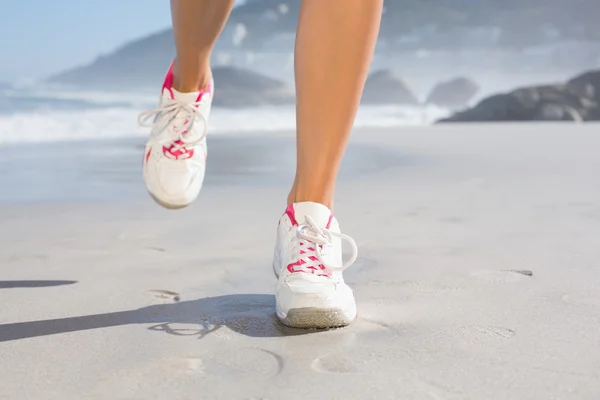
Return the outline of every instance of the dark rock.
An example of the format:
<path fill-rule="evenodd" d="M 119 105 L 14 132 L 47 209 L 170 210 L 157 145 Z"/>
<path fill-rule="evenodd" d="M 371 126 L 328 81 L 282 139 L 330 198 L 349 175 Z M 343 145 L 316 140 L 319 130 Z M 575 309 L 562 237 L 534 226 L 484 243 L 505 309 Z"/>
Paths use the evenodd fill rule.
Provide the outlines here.
<path fill-rule="evenodd" d="M 440 120 L 439 122 L 474 122 L 493 121 L 520 120 L 523 114 L 521 105 L 515 98 L 508 94 L 498 94 L 486 98 L 473 108 L 457 113 L 445 119 Z"/>
<path fill-rule="evenodd" d="M 457 113 L 438 122 L 467 122 L 500 121 L 585 121 L 600 120 L 600 109 L 599 105 L 600 89 L 600 71 L 594 71 L 579 76 L 569 81 L 565 84 L 560 84 L 522 88 L 505 94 L 494 95 L 483 100 L 473 108 Z"/>
<path fill-rule="evenodd" d="M 468 105 L 469 101 L 473 98 L 480 88 L 477 84 L 467 78 L 459 77 L 436 85 L 431 92 L 426 101 L 427 104 L 432 104 L 453 109 L 463 108 Z"/>
<path fill-rule="evenodd" d="M 275 91 L 283 89 L 288 87 L 283 82 L 267 77 L 252 71 L 238 68 L 228 67 L 218 67 L 213 70 L 213 76 L 216 84 L 220 90 L 231 88 L 238 88 L 251 91 Z"/>
<path fill-rule="evenodd" d="M 567 105 L 562 104 L 550 103 L 543 103 L 538 106 L 535 114 L 532 120 L 545 121 L 566 121 L 581 122 L 583 121 L 579 113 L 573 108 Z"/>
<path fill-rule="evenodd" d="M 600 70 L 596 70 L 594 71 L 586 72 L 568 81 L 567 85 L 573 93 L 576 93 L 582 100 L 585 105 L 585 119 L 591 121 L 600 121 Z"/>
<path fill-rule="evenodd" d="M 372 73 L 367 79 L 361 101 L 364 104 L 391 104 L 418 105 L 419 101 L 403 81 L 401 77 L 389 70 L 382 70 Z"/>
<path fill-rule="evenodd" d="M 575 93 L 582 97 L 586 97 L 598 102 L 600 102 L 600 70 L 584 73 L 568 81 L 567 84 L 571 89 Z"/>
<path fill-rule="evenodd" d="M 281 81 L 270 78 L 249 70 L 230 67 L 218 67 L 213 69 L 213 76 L 215 81 L 216 93 L 213 104 L 217 106 L 230 107 L 244 107 L 251 106 L 288 104 L 295 103 L 294 90 Z M 81 88 L 80 80 L 85 76 L 90 78 L 84 88 L 98 88 L 106 90 L 131 90 L 131 88 L 142 88 L 146 90 L 159 90 L 166 71 L 165 65 L 169 66 L 166 62 L 156 62 L 155 65 L 162 66 L 149 69 L 143 74 L 136 74 L 133 70 L 129 71 L 122 70 L 114 74 L 112 78 L 104 73 L 91 74 L 87 68 L 70 73 L 65 79 L 57 79 L 52 81 L 76 88 Z"/>
<path fill-rule="evenodd" d="M 175 55 L 172 32 L 167 30 L 124 45 L 110 54 L 98 57 L 94 62 L 65 71 L 48 78 L 47 82 L 69 87 L 75 89 L 120 91 L 153 90 L 160 86 L 167 70 Z"/>
<path fill-rule="evenodd" d="M 216 87 L 215 94 L 214 105 L 228 107 L 239 107 L 256 106 L 274 104 L 293 104 L 295 101 L 294 90 L 281 81 L 266 77 L 252 71 L 237 68 L 227 67 L 221 67 L 213 70 L 213 75 Z"/>
<path fill-rule="evenodd" d="M 396 54 L 424 49 L 455 53 L 470 49 L 477 52 L 482 48 L 492 50 L 501 48 L 510 52 L 528 47 L 553 48 L 557 58 L 555 64 L 594 65 L 600 52 L 595 43 L 600 43 L 600 26 L 597 22 L 600 5 L 599 0 L 578 0 L 576 7 L 565 7 L 565 0 L 528 1 L 525 6 L 522 0 L 480 0 L 473 7 L 472 0 L 394 0 L 385 3 L 379 40 L 381 46 Z M 302 0 L 248 0 L 234 8 L 213 52 L 215 61 L 243 67 L 252 67 L 245 56 L 265 55 L 280 54 L 285 61 L 291 52 Z M 127 90 L 153 89 L 175 54 L 173 31 L 169 29 L 130 42 L 84 66 L 79 66 L 47 78 L 50 82 L 84 89 Z M 574 61 L 568 56 L 572 51 L 569 43 L 584 44 L 585 61 Z M 566 49 L 558 51 L 562 44 L 567 45 Z M 220 58 L 235 61 L 220 62 Z M 521 61 L 520 65 L 526 66 L 528 61 Z M 270 67 L 279 69 L 279 64 Z"/>

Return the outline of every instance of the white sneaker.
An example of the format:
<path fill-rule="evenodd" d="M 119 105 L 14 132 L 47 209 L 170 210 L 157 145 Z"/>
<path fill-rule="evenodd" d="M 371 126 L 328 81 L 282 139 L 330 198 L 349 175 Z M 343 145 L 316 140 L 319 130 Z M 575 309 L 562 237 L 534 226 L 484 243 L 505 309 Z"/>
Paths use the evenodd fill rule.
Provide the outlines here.
<path fill-rule="evenodd" d="M 171 65 L 165 79 L 158 108 L 140 114 L 138 121 L 141 126 L 151 127 L 152 131 L 145 147 L 143 166 L 144 180 L 149 193 L 155 201 L 166 208 L 173 209 L 186 207 L 197 198 L 204 180 L 207 152 L 206 134 L 213 93 L 213 83 L 205 90 L 192 93 L 180 93 L 173 88 L 173 65 Z"/>
<path fill-rule="evenodd" d="M 289 206 L 279 222 L 273 267 L 275 274 L 278 278 L 276 294 L 276 315 L 284 325 L 299 328 L 328 328 L 346 326 L 353 322 L 357 314 L 355 299 L 352 290 L 345 284 L 341 272 L 353 264 L 357 256 L 357 246 L 353 239 L 340 233 L 338 222 L 327 207 L 318 203 L 300 202 Z M 348 241 L 352 248 L 352 257 L 345 265 L 342 261 L 342 239 Z"/>

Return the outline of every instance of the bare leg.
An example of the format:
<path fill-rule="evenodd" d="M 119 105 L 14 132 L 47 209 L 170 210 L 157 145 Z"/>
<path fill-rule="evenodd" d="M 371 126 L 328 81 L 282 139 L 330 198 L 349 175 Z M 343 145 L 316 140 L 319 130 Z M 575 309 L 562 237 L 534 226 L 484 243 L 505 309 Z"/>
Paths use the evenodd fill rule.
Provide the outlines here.
<path fill-rule="evenodd" d="M 288 203 L 311 201 L 332 207 L 337 173 L 356 114 L 366 78 L 372 59 L 382 13 L 383 0 L 303 0 L 300 14 L 295 53 L 295 65 L 297 100 L 297 170 L 294 184 L 288 198 Z"/>
<path fill-rule="evenodd" d="M 212 49 L 225 24 L 236 0 L 171 0 L 172 19 L 177 53 L 174 71 L 174 88 L 181 92 L 196 92 L 199 88 L 203 88 L 211 81 L 210 58 Z"/>

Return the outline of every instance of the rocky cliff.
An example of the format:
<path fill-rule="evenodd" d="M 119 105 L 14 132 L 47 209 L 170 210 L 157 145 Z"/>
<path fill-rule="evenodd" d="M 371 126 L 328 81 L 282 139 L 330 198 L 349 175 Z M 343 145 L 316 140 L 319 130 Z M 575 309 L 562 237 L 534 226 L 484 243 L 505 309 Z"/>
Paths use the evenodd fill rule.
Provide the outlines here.
<path fill-rule="evenodd" d="M 581 68 L 589 67 L 600 55 L 600 24 L 596 23 L 600 11 L 600 1 L 595 0 L 467 0 L 386 0 L 378 51 L 393 54 L 411 51 L 445 52 L 449 53 L 495 49 L 506 52 L 536 46 L 543 52 L 552 52 L 559 43 L 591 43 L 592 49 L 579 51 L 586 57 L 586 65 L 576 65 Z M 301 0 L 248 0 L 245 4 L 235 9 L 215 49 L 214 60 L 215 64 L 248 67 L 253 62 L 261 72 L 271 66 L 273 71 L 264 71 L 269 75 L 290 67 L 295 28 Z M 50 77 L 49 82 L 78 86 L 113 89 L 125 84 L 131 87 L 155 87 L 174 54 L 174 48 L 171 30 L 167 30 L 124 45 L 112 53 L 100 57 L 88 65 L 77 67 Z M 565 63 L 563 53 L 572 51 L 570 47 L 560 53 L 554 65 Z"/>

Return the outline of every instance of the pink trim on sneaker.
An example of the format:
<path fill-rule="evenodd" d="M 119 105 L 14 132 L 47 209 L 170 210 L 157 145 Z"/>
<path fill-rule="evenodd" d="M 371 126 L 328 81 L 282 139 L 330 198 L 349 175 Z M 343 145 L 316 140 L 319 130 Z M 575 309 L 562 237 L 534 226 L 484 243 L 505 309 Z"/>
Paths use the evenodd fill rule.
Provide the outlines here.
<path fill-rule="evenodd" d="M 296 262 L 288 265 L 287 268 L 290 273 L 306 273 L 323 277 L 330 277 L 334 274 L 332 271 L 320 263 L 319 268 L 312 266 L 306 267 L 302 267 L 307 262 L 301 259 Z M 317 257 L 311 257 L 311 260 L 316 261 L 315 258 Z"/>
<path fill-rule="evenodd" d="M 289 218 L 292 224 L 292 226 L 298 226 L 298 223 L 295 217 L 295 210 L 293 206 L 293 204 L 292 204 L 288 206 L 285 212 Z"/>
<path fill-rule="evenodd" d="M 167 72 L 163 85 L 163 90 L 165 89 L 169 91 L 172 100 L 176 99 L 173 90 L 174 77 L 173 70 L 174 66 L 174 62 L 172 62 Z M 195 102 L 200 102 L 205 94 L 211 94 L 213 89 L 210 82 L 206 87 L 199 90 L 199 94 Z"/>
<path fill-rule="evenodd" d="M 200 89 L 198 97 L 196 101 L 196 102 L 200 102 L 205 94 L 211 94 L 212 92 L 212 85 L 210 82 L 205 88 L 201 89 Z"/>
<path fill-rule="evenodd" d="M 295 216 L 295 210 L 293 204 L 292 204 L 287 207 L 287 208 L 284 214 L 288 216 L 292 224 L 292 226 L 298 226 L 298 223 Z M 326 229 L 330 229 L 331 225 L 332 222 L 334 217 L 333 214 L 330 214 L 326 227 Z"/>
<path fill-rule="evenodd" d="M 163 90 L 166 89 L 169 91 L 172 100 L 173 98 L 173 101 L 175 97 L 173 92 L 172 89 L 174 79 L 173 72 L 174 62 L 172 62 L 169 68 L 164 81 L 163 86 Z"/>
<path fill-rule="evenodd" d="M 307 273 L 323 277 L 332 277 L 333 271 L 321 264 L 318 265 L 318 268 L 313 266 L 303 267 L 306 262 L 303 258 L 293 263 L 287 265 L 287 268 L 290 273 Z M 284 214 L 288 216 L 293 227 L 294 226 L 298 226 L 298 222 L 296 219 L 294 206 L 293 204 L 288 206 Z M 326 228 L 329 229 L 333 219 L 333 214 L 330 215 Z M 314 262 L 319 260 L 317 257 L 312 255 L 307 257 L 310 260 Z M 307 250 L 312 251 L 316 251 L 315 247 L 308 247 Z M 304 250 L 300 250 L 300 255 L 306 257 Z"/>
<path fill-rule="evenodd" d="M 176 140 L 170 147 L 163 146 L 163 154 L 168 158 L 177 160 L 184 159 L 191 159 L 194 155 L 194 149 L 188 149 L 184 147 L 184 143 L 180 140 Z M 176 144 L 179 148 L 174 148 Z"/>
<path fill-rule="evenodd" d="M 326 226 L 326 229 L 330 229 L 331 224 L 333 219 L 333 214 L 330 214 L 330 216 L 328 222 Z"/>

